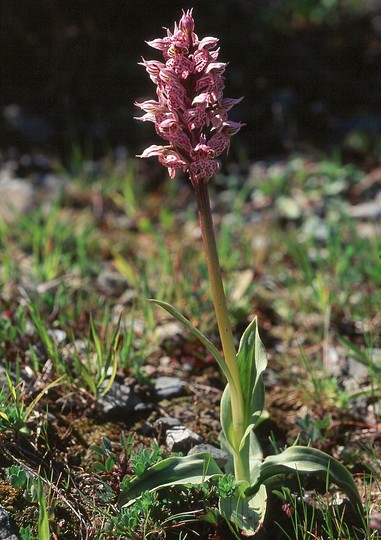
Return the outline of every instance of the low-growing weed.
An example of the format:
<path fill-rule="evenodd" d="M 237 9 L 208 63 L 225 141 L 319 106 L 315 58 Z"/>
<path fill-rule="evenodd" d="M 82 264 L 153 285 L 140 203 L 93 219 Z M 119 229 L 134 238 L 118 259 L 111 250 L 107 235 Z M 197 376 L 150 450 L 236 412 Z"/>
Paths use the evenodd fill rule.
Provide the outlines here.
<path fill-rule="evenodd" d="M 38 524 L 37 528 L 38 532 L 38 540 L 50 540 L 51 538 L 50 534 L 49 519 L 47 508 L 47 500 L 44 492 L 43 483 L 40 477 L 34 477 L 27 473 L 24 468 L 18 465 L 14 465 L 7 468 L 5 472 L 9 483 L 14 487 L 22 491 L 24 498 L 38 505 Z M 21 539 L 33 539 L 31 525 L 28 525 L 20 530 Z"/>
<path fill-rule="evenodd" d="M 57 379 L 48 384 L 33 398 L 28 406 L 25 405 L 25 392 L 23 389 L 24 383 L 20 382 L 14 383 L 8 371 L 5 372 L 8 388 L 7 390 L 4 385 L 0 392 L 0 403 L 2 406 L 0 413 L 0 430 L 5 430 L 10 429 L 18 433 L 26 435 L 30 435 L 30 430 L 27 425 L 29 418 L 35 409 L 38 403 L 48 390 L 62 383 L 63 377 Z"/>

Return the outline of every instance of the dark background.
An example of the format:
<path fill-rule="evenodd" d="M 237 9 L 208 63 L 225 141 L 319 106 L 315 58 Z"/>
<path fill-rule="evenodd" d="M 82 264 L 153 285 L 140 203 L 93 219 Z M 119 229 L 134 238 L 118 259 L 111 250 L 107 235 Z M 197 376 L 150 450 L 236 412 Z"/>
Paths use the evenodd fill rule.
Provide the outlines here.
<path fill-rule="evenodd" d="M 154 88 L 143 67 L 136 65 L 142 55 L 147 59 L 160 57 L 160 53 L 146 45 L 144 41 L 165 35 L 164 26 L 173 29 L 173 22 L 181 18 L 181 8 L 193 7 L 197 34 L 201 38 L 209 34 L 220 38 L 220 60 L 230 62 L 226 72 L 226 97 L 245 96 L 245 100 L 233 110 L 233 118 L 248 124 L 235 139 L 233 155 L 254 159 L 303 147 L 313 146 L 330 151 L 340 147 L 354 156 L 379 158 L 381 153 L 381 12 L 379 0 L 221 0 L 213 2 L 195 0 L 188 5 L 183 1 L 107 0 L 3 0 L 1 8 L 1 121 L 0 148 L 52 152 L 64 157 L 77 145 L 98 154 L 124 144 L 132 154 L 157 140 L 151 125 L 138 124 L 132 117 L 139 113 L 132 104 L 136 100 L 155 97 Z"/>

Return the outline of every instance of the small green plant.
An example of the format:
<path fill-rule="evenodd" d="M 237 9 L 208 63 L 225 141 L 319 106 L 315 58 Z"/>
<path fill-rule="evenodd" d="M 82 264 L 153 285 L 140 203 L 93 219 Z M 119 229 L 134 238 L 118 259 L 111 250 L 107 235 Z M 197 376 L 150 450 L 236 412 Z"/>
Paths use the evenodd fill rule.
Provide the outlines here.
<path fill-rule="evenodd" d="M 311 537 L 311 533 L 316 535 L 315 516 L 315 506 L 307 504 L 304 498 L 302 489 L 299 481 L 300 494 L 295 494 L 290 488 L 282 486 L 281 490 L 274 489 L 272 493 L 278 497 L 279 497 L 282 502 L 282 510 L 290 519 L 292 526 L 292 537 L 285 530 L 282 525 L 278 524 L 278 526 L 286 536 L 287 540 L 307 540 Z"/>
<path fill-rule="evenodd" d="M 20 535 L 21 540 L 38 540 L 32 533 L 32 527 L 29 525 L 25 526 L 27 527 L 20 527 L 19 533 Z"/>
<path fill-rule="evenodd" d="M 12 486 L 20 490 L 24 490 L 30 482 L 30 478 L 26 472 L 24 468 L 18 465 L 12 465 L 6 469 L 6 475 L 7 479 Z"/>
<path fill-rule="evenodd" d="M 150 450 L 140 449 L 132 453 L 130 457 L 130 466 L 132 470 L 134 475 L 139 475 L 143 474 L 146 470 L 163 459 L 163 453 L 160 449 L 158 445 L 154 442 Z"/>
<path fill-rule="evenodd" d="M 335 500 L 331 497 L 316 497 L 315 500 L 309 498 L 304 491 L 298 477 L 298 488 L 296 492 L 288 487 L 282 486 L 281 489 L 273 489 L 272 493 L 282 501 L 282 511 L 288 518 L 288 525 L 292 526 L 286 528 L 282 523 L 277 523 L 278 526 L 288 540 L 310 540 L 312 533 L 316 539 L 339 540 L 337 539 L 360 540 L 365 538 L 370 539 L 374 537 L 368 527 L 364 516 L 354 518 L 349 505 L 345 504 L 345 500 Z"/>
<path fill-rule="evenodd" d="M 7 381 L 8 389 L 4 386 L 0 391 L 0 405 L 2 405 L 2 410 L 0 410 L 0 430 L 6 430 L 10 429 L 24 435 L 30 435 L 31 431 L 27 425 L 29 418 L 36 407 L 38 403 L 48 390 L 61 383 L 64 377 L 61 377 L 50 383 L 32 399 L 31 403 L 27 406 L 25 405 L 23 393 L 21 389 L 21 383 L 15 385 L 7 370 L 5 373 Z"/>
<path fill-rule="evenodd" d="M 295 424 L 299 428 L 300 432 L 298 442 L 304 445 L 312 444 L 321 443 L 325 440 L 326 432 L 330 426 L 330 419 L 327 415 L 320 419 L 320 418 L 315 419 L 308 413 L 302 418 L 297 418 Z"/>
<path fill-rule="evenodd" d="M 112 336 L 104 343 L 103 343 L 91 317 L 90 320 L 90 339 L 86 349 L 85 358 L 76 350 L 73 356 L 74 373 L 70 375 L 78 379 L 79 385 L 89 388 L 94 396 L 104 396 L 110 389 L 115 378 L 118 366 L 117 348 L 118 348 L 120 336 L 120 318 Z"/>
<path fill-rule="evenodd" d="M 23 491 L 26 499 L 38 504 L 39 511 L 38 520 L 38 540 L 50 540 L 50 535 L 49 518 L 47 510 L 47 504 L 42 481 L 40 477 L 35 478 L 28 474 L 22 466 L 14 465 L 6 469 L 6 476 L 10 484 L 14 487 Z M 26 540 L 34 538 L 31 532 L 31 527 L 29 526 L 21 528 L 20 532 L 21 538 Z"/>
<path fill-rule="evenodd" d="M 229 121 L 227 113 L 238 100 L 222 98 L 223 75 L 226 65 L 218 61 L 217 39 L 209 37 L 199 41 L 194 29 L 192 9 L 184 13 L 173 34 L 168 31 L 167 37 L 149 42 L 151 46 L 163 52 L 165 63 L 143 60 L 143 64 L 158 89 L 158 102 L 151 100 L 137 105 L 147 113 L 141 119 L 154 122 L 158 133 L 170 143 L 166 146 L 152 145 L 144 151 L 141 157 L 158 156 L 160 163 L 167 167 L 172 179 L 178 167 L 187 172 L 196 197 L 199 220 L 217 323 L 222 344 L 223 354 L 197 329 L 171 305 L 154 299 L 154 302 L 180 321 L 190 332 L 202 342 L 210 354 L 215 358 L 228 382 L 221 400 L 221 445 L 228 453 L 229 459 L 225 472 L 234 477 L 234 490 L 229 480 L 228 490 L 222 489 L 219 501 L 219 512 L 230 522 L 247 535 L 254 535 L 265 521 L 268 491 L 275 480 L 284 475 L 325 475 L 348 495 L 356 512 L 362 513 L 362 503 L 355 482 L 343 465 L 325 453 L 311 447 L 293 446 L 276 455 L 264 458 L 254 430 L 264 418 L 264 386 L 262 378 L 267 365 L 266 352 L 259 336 L 257 317 L 253 318 L 242 337 L 237 352 L 234 342 L 222 280 L 208 192 L 208 181 L 219 168 L 215 158 L 230 146 L 230 137 L 242 127 L 241 123 Z M 202 485 L 206 482 L 223 478 L 224 474 L 208 452 L 182 457 L 172 457 L 159 461 L 147 468 L 143 466 L 123 487 L 118 503 L 123 508 L 139 501 L 144 493 L 173 486 Z"/>

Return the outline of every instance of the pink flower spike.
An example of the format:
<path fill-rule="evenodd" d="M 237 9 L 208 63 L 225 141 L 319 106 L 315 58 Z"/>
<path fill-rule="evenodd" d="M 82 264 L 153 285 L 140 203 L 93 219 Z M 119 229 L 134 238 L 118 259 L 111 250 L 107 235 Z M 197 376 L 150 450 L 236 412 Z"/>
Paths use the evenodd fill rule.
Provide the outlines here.
<path fill-rule="evenodd" d="M 218 169 L 219 165 L 215 158 L 229 149 L 231 137 L 245 124 L 228 121 L 228 111 L 243 99 L 223 98 L 224 80 L 223 75 L 228 64 L 218 60 L 219 54 L 218 39 L 210 36 L 205 37 L 200 40 L 194 32 L 195 26 L 192 9 L 182 10 L 182 16 L 179 22 L 175 23 L 173 33 L 166 28 L 166 36 L 146 42 L 149 46 L 160 51 L 163 61 L 143 59 L 141 63 L 146 69 L 151 79 L 156 86 L 157 102 L 153 99 L 134 104 L 146 113 L 138 119 L 144 122 L 149 121 L 154 123 L 157 134 L 169 143 L 165 146 L 153 145 L 144 150 L 140 157 L 144 158 L 156 156 L 161 164 L 167 168 L 172 179 L 177 168 L 187 172 L 192 183 L 206 182 Z"/>

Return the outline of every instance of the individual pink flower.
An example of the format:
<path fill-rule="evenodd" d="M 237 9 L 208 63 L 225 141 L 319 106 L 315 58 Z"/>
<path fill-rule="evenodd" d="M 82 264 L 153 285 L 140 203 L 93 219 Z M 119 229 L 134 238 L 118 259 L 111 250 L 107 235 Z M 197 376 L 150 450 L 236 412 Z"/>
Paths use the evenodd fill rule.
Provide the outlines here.
<path fill-rule="evenodd" d="M 218 38 L 206 37 L 200 40 L 194 31 L 195 24 L 191 10 L 184 11 L 179 23 L 175 23 L 173 32 L 167 29 L 167 36 L 146 42 L 152 47 L 162 52 L 164 62 L 143 59 L 141 63 L 146 69 L 151 79 L 156 86 L 157 99 L 135 104 L 146 113 L 138 120 L 154 122 L 157 133 L 169 143 L 164 146 L 152 145 L 139 156 L 143 158 L 156 156 L 161 164 L 168 168 L 170 177 L 174 178 L 177 168 L 187 172 L 192 183 L 206 182 L 217 172 L 219 165 L 215 158 L 229 149 L 231 137 L 245 124 L 228 121 L 228 111 L 242 99 L 223 98 L 224 80 L 224 72 L 227 64 L 219 61 Z"/>

